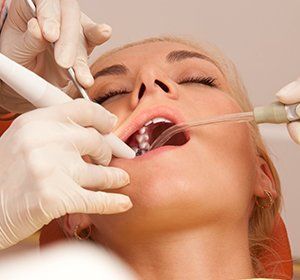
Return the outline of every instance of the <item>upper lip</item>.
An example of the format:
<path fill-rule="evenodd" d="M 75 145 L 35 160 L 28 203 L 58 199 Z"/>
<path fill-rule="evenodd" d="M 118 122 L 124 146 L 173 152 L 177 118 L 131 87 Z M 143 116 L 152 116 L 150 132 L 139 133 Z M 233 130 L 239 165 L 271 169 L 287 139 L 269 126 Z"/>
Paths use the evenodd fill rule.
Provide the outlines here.
<path fill-rule="evenodd" d="M 131 135 L 142 127 L 149 121 L 157 117 L 162 117 L 167 119 L 176 124 L 180 123 L 185 122 L 185 120 L 181 112 L 177 109 L 166 106 L 154 106 L 141 111 L 141 112 L 136 114 L 136 115 L 131 117 L 126 121 L 117 129 L 116 133 L 122 141 L 126 141 Z"/>

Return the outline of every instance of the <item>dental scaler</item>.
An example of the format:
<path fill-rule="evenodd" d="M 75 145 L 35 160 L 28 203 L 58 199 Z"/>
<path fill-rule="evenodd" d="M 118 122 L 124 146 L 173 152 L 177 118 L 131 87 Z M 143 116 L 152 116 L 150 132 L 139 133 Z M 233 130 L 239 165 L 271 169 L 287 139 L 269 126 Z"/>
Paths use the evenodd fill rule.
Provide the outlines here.
<path fill-rule="evenodd" d="M 31 71 L 6 57 L 0 53 L 0 79 L 7 84 L 28 101 L 38 108 L 51 106 L 69 102 L 73 99 L 62 91 Z M 108 134 L 104 135 L 106 142 L 110 145 L 113 155 L 117 157 L 130 159 L 135 157 L 135 152 L 112 132 Z"/>

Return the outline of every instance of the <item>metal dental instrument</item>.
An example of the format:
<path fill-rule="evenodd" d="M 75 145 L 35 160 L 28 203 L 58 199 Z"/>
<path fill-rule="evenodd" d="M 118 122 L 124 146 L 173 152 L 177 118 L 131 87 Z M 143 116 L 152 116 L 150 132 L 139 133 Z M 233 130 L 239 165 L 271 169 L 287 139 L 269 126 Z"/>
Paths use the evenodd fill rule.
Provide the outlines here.
<path fill-rule="evenodd" d="M 65 93 L 42 78 L 33 72 L 8 58 L 0 53 L 0 79 L 12 88 L 19 94 L 22 96 L 36 107 L 41 108 L 61 104 L 72 101 L 73 99 Z M 103 136 L 106 142 L 111 148 L 113 155 L 117 157 L 131 159 L 135 157 L 135 152 L 112 132 Z"/>
<path fill-rule="evenodd" d="M 91 101 L 88 95 L 85 90 L 79 83 L 76 78 L 75 72 L 73 68 L 74 67 L 71 67 L 67 69 L 67 70 L 69 77 L 83 98 L 87 100 Z M 31 0 L 26 0 L 26 2 L 31 11 L 34 16 L 36 16 L 36 7 L 33 1 Z M 52 44 L 52 47 L 54 47 L 54 44 Z"/>
<path fill-rule="evenodd" d="M 279 102 L 276 102 L 266 106 L 258 107 L 254 108 L 253 112 L 246 112 L 230 114 L 223 115 L 201 120 L 199 121 L 195 121 L 174 125 L 164 131 L 151 145 L 149 151 L 159 147 L 163 145 L 172 137 L 178 133 L 183 132 L 188 129 L 199 126 L 203 125 L 219 123 L 228 122 L 246 122 L 254 120 L 257 124 L 264 123 L 275 123 L 273 124 L 287 123 L 295 121 L 300 120 L 300 116 L 297 112 L 296 109 L 300 108 L 300 103 L 290 105 L 286 105 Z"/>
<path fill-rule="evenodd" d="M 70 97 L 60 90 L 44 80 L 30 71 L 29 72 L 23 67 L 19 65 L 14 63 L 5 57 L 3 57 L 3 64 L 10 69 L 15 69 L 16 73 L 17 73 L 24 78 L 19 80 L 24 80 L 25 75 L 28 79 L 28 83 L 36 83 L 36 86 L 30 85 L 35 88 L 33 89 L 29 87 L 25 89 L 24 86 L 19 85 L 17 79 L 11 80 L 8 75 L 15 76 L 11 73 L 5 73 L 6 80 L 2 79 L 13 88 L 26 99 L 30 102 L 37 107 L 45 107 L 62 103 L 72 100 Z M 135 152 L 131 148 L 115 135 L 112 133 L 104 135 L 105 140 L 110 146 L 112 150 L 113 155 L 117 157 L 131 159 L 135 157 Z M 77 81 L 73 67 L 66 69 L 72 81 L 84 99 L 91 101 L 88 95 L 82 86 Z M 27 4 L 34 16 L 36 16 L 36 6 L 32 0 L 25 0 Z M 52 93 L 47 94 L 48 90 Z M 0 62 L 2 62 L 1 59 L 1 53 L 0 56 Z M 41 93 L 38 92 L 44 89 Z M 54 47 L 54 44 L 51 45 Z"/>

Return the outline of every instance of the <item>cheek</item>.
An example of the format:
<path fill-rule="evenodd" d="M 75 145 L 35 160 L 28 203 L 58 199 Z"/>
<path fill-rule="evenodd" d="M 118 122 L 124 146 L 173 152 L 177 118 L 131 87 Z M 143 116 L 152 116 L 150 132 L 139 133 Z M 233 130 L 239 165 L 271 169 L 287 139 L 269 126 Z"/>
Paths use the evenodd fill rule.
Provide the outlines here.
<path fill-rule="evenodd" d="M 194 149 L 194 153 L 190 155 L 190 158 L 197 162 L 199 167 L 198 172 L 198 177 L 202 177 L 206 183 L 206 187 L 205 191 L 208 196 L 214 196 L 215 203 L 221 207 L 228 203 L 229 207 L 243 209 L 249 202 L 256 179 L 256 159 L 253 146 L 250 139 L 249 130 L 246 124 L 222 124 L 201 129 L 196 133 L 198 136 L 195 140 L 194 145 L 199 147 Z"/>
<path fill-rule="evenodd" d="M 170 217 L 187 217 L 206 222 L 210 220 L 222 217 L 227 221 L 232 219 L 236 220 L 247 215 L 249 202 L 252 194 L 252 188 L 255 183 L 255 156 L 250 139 L 249 130 L 246 124 L 224 124 L 198 129 L 185 150 L 171 154 L 165 153 L 162 157 L 138 166 L 128 165 L 116 161 L 112 163 L 126 170 L 131 175 L 131 184 L 119 191 L 130 196 L 133 202 L 137 214 L 139 211 L 156 216 L 155 213 L 169 213 Z"/>
<path fill-rule="evenodd" d="M 246 179 L 244 181 L 249 182 L 249 177 L 254 178 L 256 162 L 255 150 L 253 142 L 251 138 L 250 129 L 250 124 L 246 123 L 230 122 L 219 123 L 201 126 L 191 130 L 191 136 L 194 146 L 193 146 L 195 153 L 191 153 L 191 158 L 199 157 L 202 167 L 206 163 L 210 166 L 210 170 L 214 173 L 224 176 L 226 175 L 230 178 L 236 178 L 236 181 L 240 181 L 241 177 Z M 194 105 L 190 110 L 197 111 L 197 118 L 202 119 L 228 114 L 241 112 L 239 105 L 228 95 L 216 90 L 211 91 L 202 95 L 194 94 L 195 100 Z M 235 183 L 232 179 L 230 182 Z"/>
<path fill-rule="evenodd" d="M 244 123 L 223 123 L 199 127 L 191 131 L 191 139 L 186 148 L 172 153 L 166 153 L 159 158 L 145 162 L 141 165 L 126 164 L 126 161 L 118 160 L 113 160 L 112 165 L 122 168 L 130 174 L 132 182 L 129 186 L 116 191 L 129 195 L 133 201 L 135 214 L 142 209 L 142 213 L 157 213 L 168 212 L 173 214 L 177 211 L 178 215 L 192 216 L 203 220 L 227 217 L 226 221 L 234 218 L 239 219 L 248 213 L 248 206 L 252 196 L 252 191 L 256 178 L 256 159 L 248 125 Z M 239 106 L 226 94 L 213 93 L 209 95 L 199 96 L 189 109 L 182 107 L 183 112 L 189 112 L 191 119 L 208 117 L 240 111 Z M 187 102 L 181 104 L 192 104 Z"/>

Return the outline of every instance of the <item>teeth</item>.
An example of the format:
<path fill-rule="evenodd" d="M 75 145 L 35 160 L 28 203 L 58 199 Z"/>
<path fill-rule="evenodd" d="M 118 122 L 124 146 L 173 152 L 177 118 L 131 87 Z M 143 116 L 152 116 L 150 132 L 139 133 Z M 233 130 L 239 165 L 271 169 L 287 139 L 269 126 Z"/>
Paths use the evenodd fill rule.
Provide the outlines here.
<path fill-rule="evenodd" d="M 140 134 L 143 134 L 145 132 L 145 128 L 151 124 L 153 123 L 155 124 L 160 122 L 171 123 L 171 121 L 165 118 L 161 117 L 156 117 L 158 118 L 155 118 L 151 120 L 150 120 L 144 124 L 144 126 L 140 129 L 139 133 L 140 131 Z"/>
<path fill-rule="evenodd" d="M 149 135 L 147 134 L 138 134 L 136 137 L 136 139 L 139 143 L 148 141 L 149 139 Z"/>
<path fill-rule="evenodd" d="M 146 131 L 146 127 L 144 126 L 139 130 L 139 134 L 144 134 Z"/>
<path fill-rule="evenodd" d="M 155 118 L 151 121 L 155 124 L 156 123 L 163 122 L 167 123 L 171 123 L 171 121 L 161 117 L 156 117 L 158 118 Z"/>
<path fill-rule="evenodd" d="M 152 120 L 148 121 L 148 122 L 144 124 L 144 126 L 148 126 L 148 125 L 152 124 Z"/>
<path fill-rule="evenodd" d="M 139 146 L 137 147 L 135 147 L 131 148 L 135 151 L 136 155 L 141 155 L 146 153 L 150 148 L 150 144 L 148 143 L 149 139 L 149 136 L 147 132 L 147 126 L 148 126 L 153 123 L 154 124 L 161 122 L 167 123 L 171 123 L 171 121 L 165 118 L 161 117 L 158 117 L 151 120 L 144 124 L 144 126 L 140 128 L 137 135 L 136 136 L 136 141 L 137 141 Z"/>
<path fill-rule="evenodd" d="M 165 118 L 161 117 L 156 117 L 158 118 L 155 118 L 149 121 L 144 124 L 144 127 L 146 127 L 151 124 L 154 123 L 154 124 L 156 123 L 163 122 L 167 123 L 171 123 L 171 121 Z"/>
<path fill-rule="evenodd" d="M 151 145 L 147 142 L 141 142 L 143 143 L 139 143 L 139 148 L 143 150 L 149 150 L 150 146 Z"/>

